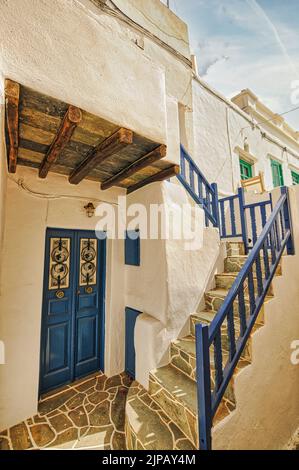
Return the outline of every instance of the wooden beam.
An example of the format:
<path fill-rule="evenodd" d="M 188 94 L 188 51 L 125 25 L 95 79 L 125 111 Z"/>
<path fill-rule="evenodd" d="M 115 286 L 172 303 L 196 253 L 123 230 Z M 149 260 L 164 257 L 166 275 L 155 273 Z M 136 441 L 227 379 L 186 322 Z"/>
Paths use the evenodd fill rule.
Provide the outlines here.
<path fill-rule="evenodd" d="M 74 106 L 69 106 L 69 107 L 63 119 L 59 129 L 48 151 L 40 165 L 39 172 L 39 177 L 45 179 L 51 167 L 57 160 L 59 156 L 67 144 L 70 140 L 72 136 L 74 131 L 82 119 L 82 113 L 80 109 Z"/>
<path fill-rule="evenodd" d="M 6 114 L 7 132 L 9 144 L 8 157 L 8 170 L 11 174 L 16 172 L 18 152 L 19 138 L 18 126 L 19 120 L 19 107 L 20 89 L 20 85 L 17 83 L 6 78 L 5 83 L 5 96 Z"/>
<path fill-rule="evenodd" d="M 121 150 L 125 147 L 133 143 L 133 131 L 123 128 L 121 128 L 102 142 L 97 146 L 91 150 L 87 156 L 71 174 L 68 181 L 72 184 L 77 184 L 81 182 L 94 168 L 105 160 Z"/>
<path fill-rule="evenodd" d="M 155 162 L 165 157 L 167 148 L 165 145 L 161 145 L 149 153 L 148 153 L 137 160 L 101 184 L 101 189 L 104 190 L 111 188 L 113 186 L 115 186 L 122 181 Z"/>
<path fill-rule="evenodd" d="M 178 165 L 172 165 L 172 166 L 163 170 L 158 173 L 138 182 L 138 183 L 135 184 L 129 187 L 127 191 L 127 195 L 133 192 L 142 187 L 154 182 L 161 181 L 170 178 L 179 174 L 180 172 L 180 166 Z"/>

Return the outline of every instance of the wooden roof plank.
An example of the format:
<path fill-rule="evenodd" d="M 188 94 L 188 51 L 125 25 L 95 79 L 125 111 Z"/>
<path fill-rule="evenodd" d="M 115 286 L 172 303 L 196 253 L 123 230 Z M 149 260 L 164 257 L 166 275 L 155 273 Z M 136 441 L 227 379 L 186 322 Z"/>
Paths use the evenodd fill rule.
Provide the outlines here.
<path fill-rule="evenodd" d="M 119 151 L 123 148 L 133 143 L 133 132 L 125 128 L 121 128 L 102 142 L 97 146 L 91 150 L 89 154 L 78 166 L 71 174 L 68 181 L 72 184 L 77 184 L 81 182 L 92 170 L 94 168 L 113 155 Z"/>
<path fill-rule="evenodd" d="M 179 174 L 180 170 L 180 169 L 179 165 L 173 165 L 168 168 L 165 169 L 154 175 L 150 176 L 150 177 L 140 181 L 134 185 L 130 186 L 128 189 L 127 194 L 130 194 L 139 189 L 151 183 L 164 180 L 170 178 Z"/>
<path fill-rule="evenodd" d="M 151 164 L 160 159 L 166 156 L 166 145 L 161 145 L 149 153 L 148 153 L 132 163 L 128 166 L 107 180 L 101 185 L 101 189 L 105 190 L 117 185 L 119 183 L 128 178 L 139 171 L 147 167 Z"/>
<path fill-rule="evenodd" d="M 45 179 L 51 167 L 56 161 L 59 155 L 70 140 L 75 129 L 78 124 L 82 118 L 82 114 L 80 109 L 73 106 L 69 106 L 59 129 L 53 142 L 40 167 L 39 172 L 39 177 Z"/>
<path fill-rule="evenodd" d="M 8 162 L 8 170 L 11 174 L 16 172 L 18 154 L 19 138 L 19 107 L 20 89 L 20 85 L 12 80 L 6 79 L 5 82 L 5 98 L 6 114 L 7 136 L 9 145 Z"/>

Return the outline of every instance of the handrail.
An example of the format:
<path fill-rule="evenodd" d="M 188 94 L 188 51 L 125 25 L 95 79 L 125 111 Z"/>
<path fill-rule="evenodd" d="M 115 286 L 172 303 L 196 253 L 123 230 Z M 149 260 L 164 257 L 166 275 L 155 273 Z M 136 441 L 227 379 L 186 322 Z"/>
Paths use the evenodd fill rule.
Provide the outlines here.
<path fill-rule="evenodd" d="M 271 193 L 269 199 L 253 203 L 246 204 L 245 199 L 245 192 L 244 188 L 239 188 L 237 194 L 219 199 L 220 227 L 220 235 L 222 239 L 238 238 L 242 238 L 245 250 L 245 254 L 248 254 L 249 249 L 254 245 L 257 240 L 257 214 L 260 218 L 262 227 L 266 226 L 268 213 L 266 212 L 272 211 L 273 207 Z M 240 221 L 240 227 L 237 227 L 236 219 Z M 250 236 L 248 232 L 249 227 L 251 231 Z"/>
<path fill-rule="evenodd" d="M 202 207 L 205 213 L 206 223 L 207 227 L 211 222 L 214 227 L 219 227 L 218 193 L 217 183 L 210 184 L 186 150 L 182 144 L 180 146 L 181 157 L 180 174 L 176 176 L 178 179 L 196 203 Z"/>
<path fill-rule="evenodd" d="M 213 419 L 235 370 L 257 318 L 285 248 L 288 254 L 294 254 L 290 207 L 287 187 L 281 188 L 282 194 L 268 221 L 262 231 L 252 250 L 210 326 L 201 324 L 196 325 L 197 388 L 198 396 L 200 449 L 211 449 L 211 432 Z M 228 351 L 228 361 L 223 367 L 223 353 L 222 349 L 223 333 L 223 328 L 225 321 L 227 325 Z M 213 391 L 211 385 L 211 371 L 210 358 L 212 345 L 214 350 L 215 383 Z M 235 317 L 240 321 L 240 335 L 236 340 Z M 256 277 L 256 286 L 254 282 L 254 273 Z M 245 292 L 247 288 L 248 294 L 246 299 Z"/>

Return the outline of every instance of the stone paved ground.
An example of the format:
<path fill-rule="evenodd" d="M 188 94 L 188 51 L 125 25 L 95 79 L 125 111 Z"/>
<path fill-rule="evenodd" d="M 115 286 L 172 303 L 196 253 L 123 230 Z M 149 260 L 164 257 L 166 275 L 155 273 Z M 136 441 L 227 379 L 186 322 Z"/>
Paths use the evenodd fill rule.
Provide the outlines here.
<path fill-rule="evenodd" d="M 298 429 L 293 436 L 289 442 L 287 448 L 287 450 L 295 450 L 299 451 L 299 429 Z"/>
<path fill-rule="evenodd" d="M 128 391 L 132 381 L 124 372 L 123 373 L 117 376 L 109 378 L 102 374 L 81 380 L 63 388 L 54 394 L 46 396 L 40 401 L 38 414 L 15 426 L 0 433 L 0 450 L 60 449 L 75 449 L 114 450 L 125 450 L 125 436 L 124 432 L 125 418 L 125 404 Z"/>

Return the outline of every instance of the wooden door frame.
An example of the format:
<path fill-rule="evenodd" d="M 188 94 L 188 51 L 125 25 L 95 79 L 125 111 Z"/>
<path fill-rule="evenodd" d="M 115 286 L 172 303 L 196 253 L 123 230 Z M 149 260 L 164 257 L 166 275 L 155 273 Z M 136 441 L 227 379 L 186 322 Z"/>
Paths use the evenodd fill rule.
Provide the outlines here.
<path fill-rule="evenodd" d="M 106 233 L 102 240 L 98 239 L 99 243 L 99 249 L 98 256 L 101 261 L 99 269 L 100 282 L 99 283 L 99 321 L 98 326 L 100 355 L 99 360 L 99 371 L 104 372 L 105 366 L 105 328 L 106 306 L 106 274 L 107 252 L 107 240 Z M 45 231 L 45 242 L 43 262 L 44 263 L 43 276 L 43 288 L 41 312 L 41 323 L 40 344 L 40 348 L 39 352 L 40 356 L 39 363 L 39 377 L 38 398 L 41 398 L 41 376 L 43 368 L 43 347 L 46 337 L 46 322 L 44 322 L 44 313 L 46 310 L 46 282 L 49 275 L 49 258 L 47 255 L 47 239 L 50 231 L 58 231 L 62 233 L 67 233 L 72 232 L 75 234 L 94 233 L 96 238 L 96 234 L 94 230 L 84 229 L 61 228 L 53 227 L 47 227 Z M 61 385 L 62 386 L 74 382 L 74 371 L 70 380 Z M 73 277 L 75 281 L 78 277 L 77 272 L 78 267 L 74 267 L 74 272 Z M 75 320 L 75 316 L 72 311 L 73 321 Z M 72 358 L 72 369 L 74 370 Z M 75 264 L 75 259 L 72 260 Z M 73 304 L 73 309 L 76 307 Z"/>

